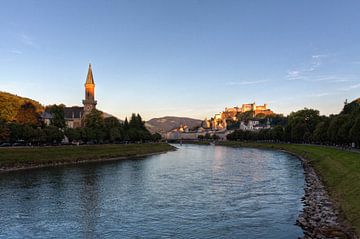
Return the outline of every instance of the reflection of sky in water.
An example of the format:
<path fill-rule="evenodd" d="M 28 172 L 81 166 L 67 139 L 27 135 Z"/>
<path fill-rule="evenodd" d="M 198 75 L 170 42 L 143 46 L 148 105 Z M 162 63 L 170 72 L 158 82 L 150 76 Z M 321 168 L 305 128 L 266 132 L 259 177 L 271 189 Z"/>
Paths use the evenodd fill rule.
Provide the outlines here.
<path fill-rule="evenodd" d="M 144 158 L 123 161 L 33 170 L 0 175 L 0 238 L 20 238 L 27 237 L 47 238 L 51 237 L 64 238 L 131 238 L 135 237 L 148 238 L 295 238 L 302 235 L 301 229 L 293 225 L 301 208 L 300 199 L 302 195 L 304 182 L 301 164 L 295 157 L 279 152 L 254 149 L 240 149 L 212 146 L 182 145 L 178 151 Z"/>

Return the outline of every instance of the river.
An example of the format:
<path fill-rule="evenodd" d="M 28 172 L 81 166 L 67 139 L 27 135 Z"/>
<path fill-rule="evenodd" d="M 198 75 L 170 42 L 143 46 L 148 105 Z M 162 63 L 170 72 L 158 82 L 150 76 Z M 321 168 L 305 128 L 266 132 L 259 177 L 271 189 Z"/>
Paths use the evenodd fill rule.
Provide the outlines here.
<path fill-rule="evenodd" d="M 294 225 L 299 213 L 302 209 L 301 198 L 304 193 L 304 177 L 301 162 L 295 157 L 284 152 L 256 149 L 234 148 L 218 146 L 176 145 L 179 149 L 173 152 L 141 158 L 119 161 L 47 168 L 0 174 L 0 238 L 179 238 L 287 238 L 297 238 L 303 235 L 302 230 Z"/>

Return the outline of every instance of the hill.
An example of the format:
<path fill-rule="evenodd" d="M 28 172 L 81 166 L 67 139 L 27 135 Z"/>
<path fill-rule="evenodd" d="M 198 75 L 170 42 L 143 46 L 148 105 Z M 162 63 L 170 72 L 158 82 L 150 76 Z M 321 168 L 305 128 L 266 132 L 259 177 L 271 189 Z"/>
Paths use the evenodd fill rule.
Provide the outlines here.
<path fill-rule="evenodd" d="M 165 133 L 180 126 L 180 124 L 186 124 L 190 129 L 201 125 L 202 120 L 184 117 L 165 116 L 167 117 L 155 118 L 154 118 L 146 122 L 145 126 L 149 129 L 150 132 L 154 133 L 156 132 L 161 133 Z"/>
<path fill-rule="evenodd" d="M 0 91 L 0 119 L 2 119 L 8 122 L 9 122 L 13 121 L 22 104 L 26 102 L 30 102 L 35 105 L 36 108 L 38 112 L 44 111 L 43 110 L 43 106 L 38 102 L 34 100 L 27 98 L 22 97 L 9 93 Z"/>

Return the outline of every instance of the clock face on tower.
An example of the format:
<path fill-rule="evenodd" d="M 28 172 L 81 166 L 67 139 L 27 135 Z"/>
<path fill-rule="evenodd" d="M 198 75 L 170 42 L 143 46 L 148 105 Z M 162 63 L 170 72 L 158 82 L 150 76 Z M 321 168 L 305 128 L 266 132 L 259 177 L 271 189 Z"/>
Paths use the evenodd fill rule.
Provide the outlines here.
<path fill-rule="evenodd" d="M 85 107 L 85 111 L 90 112 L 92 110 L 92 106 L 90 105 L 86 105 Z"/>

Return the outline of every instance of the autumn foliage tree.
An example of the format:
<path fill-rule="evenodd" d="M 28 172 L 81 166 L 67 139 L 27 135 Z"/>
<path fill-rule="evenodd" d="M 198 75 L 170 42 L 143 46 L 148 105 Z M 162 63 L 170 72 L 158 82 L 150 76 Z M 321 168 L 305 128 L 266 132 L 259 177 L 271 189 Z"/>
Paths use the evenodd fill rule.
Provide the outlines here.
<path fill-rule="evenodd" d="M 39 125 L 40 121 L 40 116 L 36 109 L 36 107 L 30 102 L 25 102 L 20 108 L 16 115 L 15 120 L 15 122 L 24 125 L 28 125 L 35 126 Z"/>

